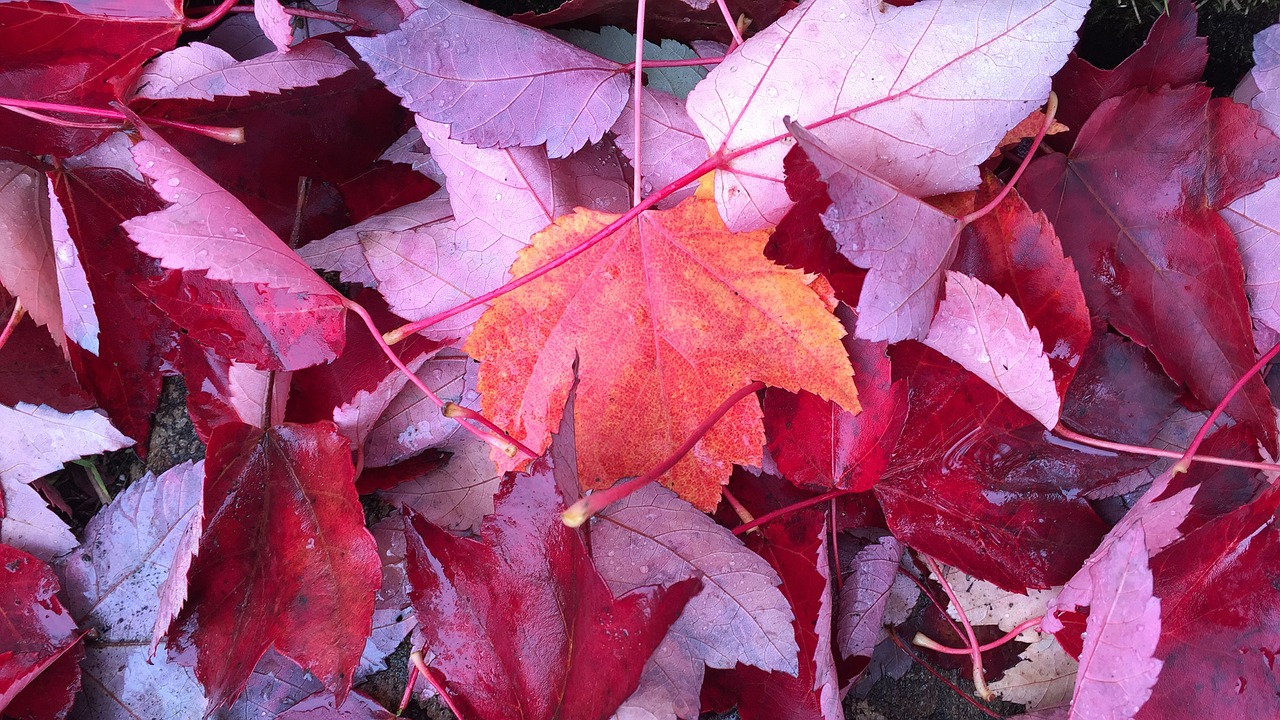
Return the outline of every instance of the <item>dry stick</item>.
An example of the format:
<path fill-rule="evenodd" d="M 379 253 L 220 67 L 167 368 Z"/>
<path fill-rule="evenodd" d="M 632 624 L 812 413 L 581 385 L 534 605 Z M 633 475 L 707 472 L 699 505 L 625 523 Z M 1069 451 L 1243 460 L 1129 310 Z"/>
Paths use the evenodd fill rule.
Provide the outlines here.
<path fill-rule="evenodd" d="M 446 403 L 442 400 L 415 374 L 405 364 L 385 342 L 367 311 L 359 304 L 349 299 L 343 298 L 344 306 L 361 318 L 383 352 L 397 368 L 405 376 L 434 403 L 443 410 Z M 519 451 L 531 459 L 537 455 L 488 421 L 484 421 L 487 432 L 459 420 L 459 424 L 477 437 L 497 448 L 509 457 L 514 457 Z"/>
<path fill-rule="evenodd" d="M 940 681 L 949 687 L 954 693 L 985 714 L 998 720 L 1005 720 L 1002 716 L 975 700 L 966 692 L 911 652 L 893 630 L 887 628 L 886 632 L 894 643 L 914 662 L 922 667 Z"/>
<path fill-rule="evenodd" d="M 58 112 L 123 121 L 129 119 L 124 113 L 116 110 L 104 110 L 89 107 L 7 97 L 0 97 L 0 107 L 12 110 L 16 108 L 48 112 Z M 144 120 L 150 124 L 176 128 L 199 134 L 229 144 L 244 144 L 244 127 L 233 128 L 201 125 L 158 118 L 148 117 Z M 42 118 L 54 123 L 59 124 L 56 118 Z"/>
<path fill-rule="evenodd" d="M 1097 448 L 1126 453 L 1171 459 L 1181 459 L 1186 456 L 1186 452 L 1181 452 L 1127 444 L 1100 439 L 1074 432 L 1060 423 L 1051 431 L 1064 439 Z M 1273 472 L 1280 472 L 1280 464 L 1242 460 L 1197 454 L 1190 457 L 1190 461 Z"/>
<path fill-rule="evenodd" d="M 982 658 L 977 639 L 965 611 L 935 560 L 927 555 L 922 555 L 950 600 L 958 615 L 966 636 L 968 646 L 966 651 L 971 657 L 974 684 L 976 693 L 985 701 L 990 701 L 994 696 L 986 684 L 982 663 Z"/>
<path fill-rule="evenodd" d="M 1 350 L 25 314 L 25 309 L 20 299 L 16 299 L 14 307 L 8 320 L 4 328 L 0 333 L 0 348 Z"/>
<path fill-rule="evenodd" d="M 566 526 L 577 528 L 593 515 L 611 503 L 621 499 L 643 486 L 657 479 L 682 459 L 727 412 L 742 399 L 764 388 L 765 384 L 759 381 L 755 381 L 736 391 L 711 413 L 669 456 L 652 468 L 643 476 L 617 484 L 611 487 L 594 493 L 578 501 L 563 513 L 562 520 Z"/>
<path fill-rule="evenodd" d="M 1025 631 L 1040 626 L 1043 620 L 1042 616 L 1024 621 L 1008 633 L 996 640 L 978 647 L 979 652 L 985 652 L 996 648 L 1012 640 Z M 971 654 L 970 648 L 955 648 L 940 644 L 922 633 L 917 633 L 913 640 L 913 644 L 945 654 L 958 655 L 966 655 Z"/>
<path fill-rule="evenodd" d="M 452 699 L 446 691 L 442 683 L 434 677 L 426 665 L 422 655 L 422 651 L 416 651 L 410 655 L 410 659 L 419 672 L 433 687 L 446 705 L 458 720 L 464 720 L 463 715 L 459 712 Z"/>
<path fill-rule="evenodd" d="M 1197 449 L 1212 429 L 1215 422 L 1222 413 L 1232 398 L 1242 390 L 1246 383 L 1264 368 L 1280 351 L 1279 342 L 1266 353 L 1247 371 L 1240 377 L 1210 414 L 1188 447 L 1187 451 L 1169 471 L 1171 476 L 1184 472 L 1188 469 Z"/>
<path fill-rule="evenodd" d="M 633 131 L 634 145 L 632 162 L 633 166 L 633 180 L 632 207 L 639 205 L 642 193 L 641 171 L 642 163 L 642 110 L 645 18 L 646 0 L 639 0 L 637 4 L 633 78 Z"/>

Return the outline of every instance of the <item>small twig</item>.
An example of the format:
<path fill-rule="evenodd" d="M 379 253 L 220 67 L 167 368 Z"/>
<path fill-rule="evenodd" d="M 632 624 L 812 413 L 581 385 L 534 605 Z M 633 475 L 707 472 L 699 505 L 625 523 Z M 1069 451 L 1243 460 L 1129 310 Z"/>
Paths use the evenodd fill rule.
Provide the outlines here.
<path fill-rule="evenodd" d="M 113 498 L 107 489 L 95 465 L 87 459 L 81 458 L 72 462 L 84 469 L 89 478 L 90 482 L 101 505 L 105 506 L 111 503 Z"/>
<path fill-rule="evenodd" d="M 291 16 L 327 21 L 332 23 L 349 25 L 363 29 L 372 29 L 362 26 L 355 18 L 337 13 L 286 6 L 282 6 L 284 13 Z M 237 6 L 230 9 L 231 13 L 254 13 L 254 8 L 250 6 Z"/>
<path fill-rule="evenodd" d="M 25 309 L 20 299 L 15 299 L 14 307 L 2 331 L 0 331 L 0 348 L 1 350 L 13 333 L 25 314 Z"/>
<path fill-rule="evenodd" d="M 1052 432 L 1066 440 L 1093 447 L 1119 452 L 1171 459 L 1182 459 L 1186 457 L 1186 452 L 1181 452 L 1120 443 L 1092 437 L 1075 432 L 1059 423 Z M 1280 472 L 1280 464 L 1242 460 L 1197 454 L 1190 457 L 1191 461 L 1225 466 L 1238 467 L 1269 472 Z"/>

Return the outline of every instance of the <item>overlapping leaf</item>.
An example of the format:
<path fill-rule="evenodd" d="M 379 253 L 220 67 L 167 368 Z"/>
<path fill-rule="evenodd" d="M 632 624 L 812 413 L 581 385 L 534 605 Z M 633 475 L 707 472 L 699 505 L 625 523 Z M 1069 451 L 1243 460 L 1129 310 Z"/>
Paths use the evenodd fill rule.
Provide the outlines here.
<path fill-rule="evenodd" d="M 535 450 L 545 449 L 559 420 L 577 368 L 578 477 L 584 488 L 606 487 L 621 478 L 642 473 L 669 455 L 728 395 L 755 379 L 790 390 L 807 389 L 852 411 L 858 406 L 847 357 L 839 341 L 843 330 L 797 273 L 770 264 L 760 254 L 767 238 L 761 233 L 727 233 L 710 199 L 700 194 L 669 211 L 649 211 L 551 274 L 500 298 L 481 319 L 466 348 L 482 361 L 480 386 L 485 414 Z M 763 433 L 755 399 L 738 403 L 666 477 L 666 484 L 698 507 L 713 509 L 732 463 L 758 464 Z M 608 225 L 615 217 L 579 210 L 538 235 L 513 268 L 516 277 L 530 272 Z"/>
<path fill-rule="evenodd" d="M 224 50 L 204 43 L 193 43 L 161 55 L 150 63 L 139 77 L 136 97 L 150 99 L 182 99 L 211 100 L 216 97 L 245 96 L 252 92 L 277 93 L 283 90 L 314 85 L 320 81 L 352 70 L 355 66 L 345 54 L 323 41 L 312 40 L 302 43 L 287 54 L 273 54 L 238 62 Z"/>

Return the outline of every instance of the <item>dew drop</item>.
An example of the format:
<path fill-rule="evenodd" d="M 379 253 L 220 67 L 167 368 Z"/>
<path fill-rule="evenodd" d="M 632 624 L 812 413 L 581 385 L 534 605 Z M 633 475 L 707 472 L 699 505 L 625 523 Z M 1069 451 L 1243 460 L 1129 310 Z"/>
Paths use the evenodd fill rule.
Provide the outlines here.
<path fill-rule="evenodd" d="M 639 572 L 642 574 L 647 574 L 649 571 L 649 566 L 645 565 L 643 565 L 639 567 Z"/>
<path fill-rule="evenodd" d="M 496 193 L 495 196 L 495 201 L 497 202 L 501 202 L 502 200 L 502 194 L 500 193 Z"/>
<path fill-rule="evenodd" d="M 771 97 L 778 97 L 778 92 L 776 88 L 772 86 L 766 89 L 767 94 Z"/>
<path fill-rule="evenodd" d="M 180 185 L 181 182 L 179 178 L 173 177 L 168 180 L 168 185 L 172 187 L 176 187 Z"/>

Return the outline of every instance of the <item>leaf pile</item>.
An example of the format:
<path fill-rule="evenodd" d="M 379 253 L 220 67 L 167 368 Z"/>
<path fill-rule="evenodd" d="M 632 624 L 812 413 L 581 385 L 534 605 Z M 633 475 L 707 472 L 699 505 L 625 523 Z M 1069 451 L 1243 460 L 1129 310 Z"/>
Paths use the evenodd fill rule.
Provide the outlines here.
<path fill-rule="evenodd" d="M 926 0 L 898 5 L 858 0 L 731 0 L 722 8 L 697 0 L 648 2 L 647 37 L 636 43 L 632 3 L 574 0 L 547 14 L 505 18 L 459 0 L 254 1 L 252 8 L 154 1 L 0 2 L 0 563 L 0 716 L 19 719 L 178 717 L 392 718 L 365 684 L 407 642 L 415 660 L 406 698 L 435 696 L 463 718 L 692 718 L 737 707 L 740 718 L 835 720 L 845 696 L 904 668 L 900 642 L 918 631 L 939 639 L 917 661 L 948 664 L 937 643 L 985 645 L 973 677 L 1038 717 L 1140 719 L 1279 716 L 1280 568 L 1277 407 L 1268 360 L 1280 342 L 1280 24 L 1256 37 L 1256 67 L 1229 99 L 1200 83 L 1207 56 L 1189 0 L 1172 1 L 1141 50 L 1110 71 L 1074 56 L 1084 0 Z M 205 459 L 152 472 L 90 506 L 67 503 L 69 463 L 116 451 L 147 453 L 163 377 L 180 376 Z"/>

